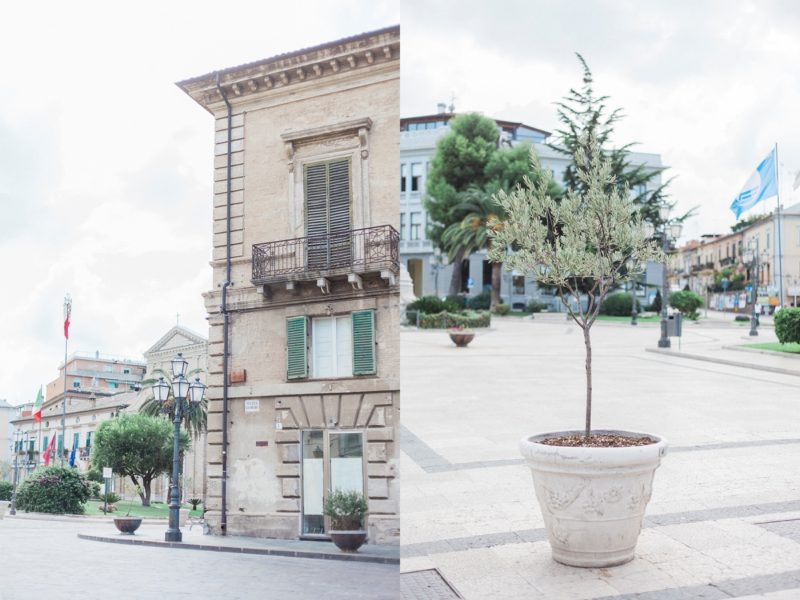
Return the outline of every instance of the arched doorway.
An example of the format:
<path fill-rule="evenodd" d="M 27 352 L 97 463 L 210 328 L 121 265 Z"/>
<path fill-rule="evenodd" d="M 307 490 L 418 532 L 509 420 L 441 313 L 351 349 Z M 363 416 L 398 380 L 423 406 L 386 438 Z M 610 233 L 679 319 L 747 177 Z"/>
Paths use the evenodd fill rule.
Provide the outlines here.
<path fill-rule="evenodd" d="M 407 269 L 412 280 L 413 284 L 413 292 L 415 296 L 419 298 L 423 295 L 423 277 L 422 260 L 417 258 L 407 260 Z"/>

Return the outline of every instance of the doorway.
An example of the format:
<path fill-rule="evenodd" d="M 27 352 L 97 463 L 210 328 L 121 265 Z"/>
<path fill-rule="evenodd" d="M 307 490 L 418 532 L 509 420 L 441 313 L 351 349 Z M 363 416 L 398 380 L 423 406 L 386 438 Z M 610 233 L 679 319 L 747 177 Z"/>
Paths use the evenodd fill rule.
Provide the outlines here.
<path fill-rule="evenodd" d="M 324 503 L 331 491 L 335 490 L 365 492 L 364 473 L 363 432 L 316 430 L 307 430 L 302 432 L 302 460 L 301 537 L 326 537 L 330 525 L 329 518 L 324 516 Z"/>

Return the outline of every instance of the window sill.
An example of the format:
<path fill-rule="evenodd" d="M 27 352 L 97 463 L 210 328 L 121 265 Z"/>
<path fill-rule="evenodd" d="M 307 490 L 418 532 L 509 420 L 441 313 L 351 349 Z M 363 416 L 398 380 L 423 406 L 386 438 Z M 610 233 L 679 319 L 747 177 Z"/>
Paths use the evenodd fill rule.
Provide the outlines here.
<path fill-rule="evenodd" d="M 363 375 L 343 377 L 311 377 L 292 379 L 287 379 L 286 383 L 309 382 L 332 382 L 347 381 L 371 379 L 378 379 L 377 373 L 372 375 Z"/>

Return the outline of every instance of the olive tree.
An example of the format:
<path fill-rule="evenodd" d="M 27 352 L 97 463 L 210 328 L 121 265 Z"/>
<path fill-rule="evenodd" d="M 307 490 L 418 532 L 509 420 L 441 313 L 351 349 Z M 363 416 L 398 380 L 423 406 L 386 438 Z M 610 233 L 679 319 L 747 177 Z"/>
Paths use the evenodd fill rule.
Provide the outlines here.
<path fill-rule="evenodd" d="M 592 349 L 590 332 L 608 292 L 642 271 L 647 260 L 663 260 L 663 254 L 646 234 L 641 215 L 625 187 L 614 185 L 613 162 L 603 149 L 593 131 L 585 129 L 574 149 L 575 175 L 583 185 L 570 188 L 561 202 L 547 193 L 551 177 L 548 171 L 542 169 L 535 151 L 531 151 L 531 165 L 536 177 L 525 178 L 524 183 L 510 192 L 500 191 L 494 198 L 507 216 L 503 222 L 497 221 L 491 231 L 494 240 L 489 251 L 490 260 L 505 262 L 507 268 L 534 274 L 539 282 L 554 286 L 569 315 L 582 330 L 586 352 L 586 409 L 585 434 L 588 439 L 591 433 L 592 386 Z M 582 303 L 584 292 L 588 301 L 585 308 Z M 506 256 L 508 246 L 513 250 Z"/>

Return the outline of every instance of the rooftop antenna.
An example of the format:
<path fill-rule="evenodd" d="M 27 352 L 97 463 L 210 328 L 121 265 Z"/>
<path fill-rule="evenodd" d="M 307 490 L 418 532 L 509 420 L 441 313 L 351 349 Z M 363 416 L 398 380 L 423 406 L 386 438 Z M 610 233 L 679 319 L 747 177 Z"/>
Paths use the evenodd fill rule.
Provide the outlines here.
<path fill-rule="evenodd" d="M 448 108 L 450 113 L 454 113 L 455 111 L 455 101 L 456 97 L 452 91 L 451 93 L 450 104 Z"/>

